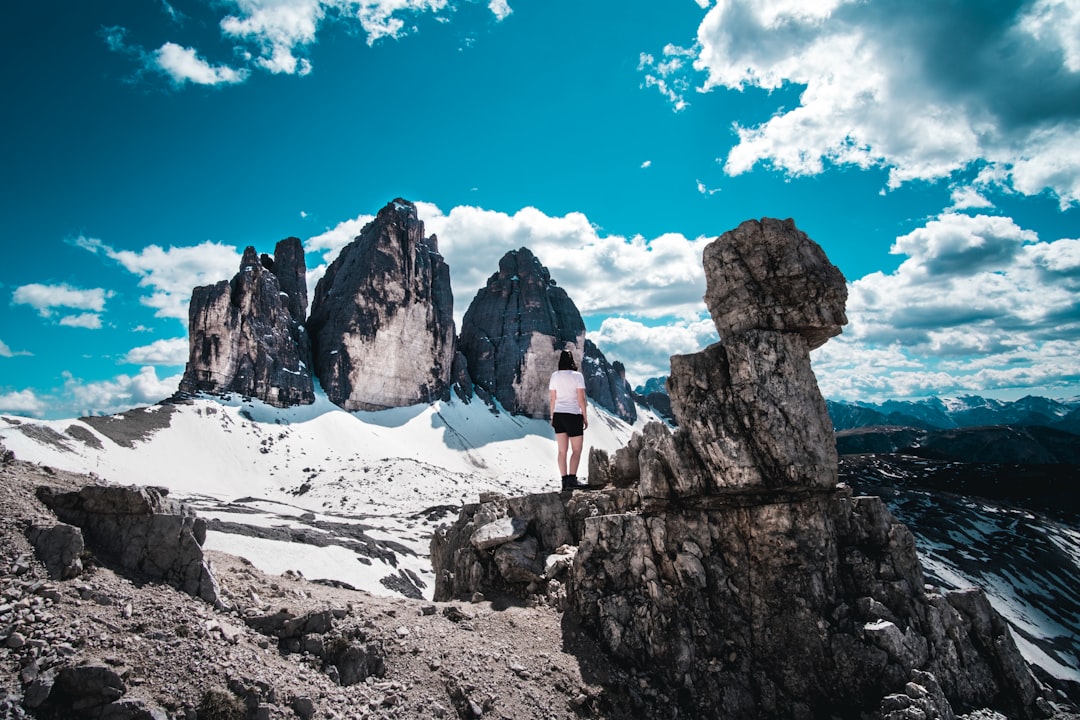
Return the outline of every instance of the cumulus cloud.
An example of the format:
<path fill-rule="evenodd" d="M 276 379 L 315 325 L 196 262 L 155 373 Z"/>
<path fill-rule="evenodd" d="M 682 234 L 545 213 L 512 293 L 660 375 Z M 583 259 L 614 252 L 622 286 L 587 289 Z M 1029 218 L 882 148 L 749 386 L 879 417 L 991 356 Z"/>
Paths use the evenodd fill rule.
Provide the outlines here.
<path fill-rule="evenodd" d="M 335 227 L 308 239 L 304 244 L 306 253 L 321 253 L 322 261 L 318 264 L 308 267 L 307 281 L 309 298 L 313 298 L 315 289 L 319 280 L 323 277 L 328 267 L 338 255 L 343 247 L 347 245 L 359 235 L 365 225 L 373 220 L 375 216 L 364 214 L 352 219 L 346 220 L 339 223 Z"/>
<path fill-rule="evenodd" d="M 714 323 L 708 317 L 690 321 L 677 321 L 662 325 L 648 325 L 626 317 L 612 317 L 604 320 L 598 331 L 589 334 L 589 338 L 603 351 L 608 358 L 621 360 L 626 366 L 628 380 L 634 385 L 644 384 L 644 380 L 670 374 L 670 356 L 677 354 L 684 354 L 696 352 L 719 340 Z"/>
<path fill-rule="evenodd" d="M 702 251 L 711 238 L 689 239 L 673 232 L 650 239 L 601 234 L 582 213 L 573 212 L 561 217 L 550 217 L 534 207 L 525 207 L 512 215 L 469 206 L 457 206 L 446 215 L 432 204 L 416 203 L 427 232 L 438 234 L 440 250 L 450 266 L 455 296 L 467 300 L 454 310 L 459 317 L 475 293 L 498 268 L 498 259 L 508 251 L 527 246 L 549 270 L 553 279 L 570 295 L 583 316 L 616 314 L 650 318 L 672 317 L 695 320 L 703 310 L 704 276 L 701 261 Z"/>
<path fill-rule="evenodd" d="M 188 338 L 170 338 L 157 340 L 148 345 L 133 348 L 124 356 L 124 362 L 136 365 L 172 366 L 183 365 L 188 361 L 189 347 Z"/>
<path fill-rule="evenodd" d="M 153 63 L 175 83 L 181 85 L 189 82 L 201 85 L 235 84 L 244 81 L 247 76 L 247 71 L 223 65 L 213 66 L 199 56 L 193 48 L 183 47 L 175 43 L 169 42 L 161 46 L 152 56 Z"/>
<path fill-rule="evenodd" d="M 150 294 L 140 299 L 141 303 L 156 310 L 155 316 L 174 318 L 186 323 L 192 289 L 197 286 L 211 284 L 231 278 L 237 271 L 241 257 L 233 247 L 208 241 L 192 246 L 162 248 L 156 245 L 150 245 L 138 251 L 116 250 L 98 239 L 81 236 L 71 242 L 77 246 L 96 254 L 100 253 L 113 260 L 140 278 L 138 286 L 150 289 Z"/>
<path fill-rule="evenodd" d="M 172 395 L 179 385 L 182 375 L 159 378 L 154 367 L 146 365 L 134 376 L 122 374 L 108 380 L 92 382 L 82 381 L 69 373 L 64 376 L 63 398 L 58 398 L 49 411 L 60 408 L 66 417 L 111 414 L 124 411 L 136 406 L 156 403 Z"/>
<path fill-rule="evenodd" d="M 37 283 L 32 283 L 16 288 L 12 296 L 12 303 L 18 305 L 28 305 L 37 310 L 39 315 L 44 318 L 53 318 L 61 308 L 89 311 L 74 315 L 65 315 L 58 320 L 59 325 L 97 329 L 101 327 L 100 313 L 104 310 L 106 300 L 114 296 L 115 292 L 101 288 L 83 289 L 64 284 L 49 285 Z"/>
<path fill-rule="evenodd" d="M 0 412 L 17 415 L 23 415 L 41 418 L 48 409 L 47 404 L 30 389 L 0 394 Z"/>
<path fill-rule="evenodd" d="M 999 390 L 1007 388 L 1055 388 L 1080 381 L 1080 240 L 1067 238 L 1044 242 L 1010 218 L 947 212 L 895 241 L 891 251 L 908 256 L 893 273 L 872 273 L 849 284 L 848 314 L 851 322 L 842 335 L 815 352 L 815 368 L 826 396 L 853 399 L 880 399 Z"/>
<path fill-rule="evenodd" d="M 661 62 L 644 53 L 639 64 L 647 86 L 655 87 L 679 109 L 685 108 L 690 79 L 704 77 L 697 89 L 801 89 L 797 106 L 777 105 L 772 116 L 760 124 L 735 125 L 736 143 L 724 159 L 725 170 L 735 176 L 763 163 L 794 175 L 819 174 L 830 164 L 888 168 L 890 188 L 914 180 L 939 180 L 967 168 L 985 165 L 991 171 L 983 177 L 1006 189 L 1032 195 L 1051 190 L 1064 208 L 1080 201 L 1080 19 L 1080 8 L 1074 0 L 1039 0 L 990 7 L 978 0 L 962 0 L 927 12 L 920 4 L 849 0 L 807 3 L 796 0 L 719 0 L 708 10 L 698 30 L 692 66 L 681 63 L 682 52 L 669 45 Z"/>

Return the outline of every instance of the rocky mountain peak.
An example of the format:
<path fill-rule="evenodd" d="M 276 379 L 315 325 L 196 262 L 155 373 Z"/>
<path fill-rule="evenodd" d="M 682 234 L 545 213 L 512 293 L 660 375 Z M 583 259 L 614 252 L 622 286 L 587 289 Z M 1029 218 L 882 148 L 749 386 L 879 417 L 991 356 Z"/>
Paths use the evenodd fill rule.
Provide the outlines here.
<path fill-rule="evenodd" d="M 426 236 L 413 204 L 399 198 L 387 204 L 331 264 L 316 288 L 307 327 L 313 343 L 315 373 L 331 401 L 347 410 L 375 410 L 433 401 L 447 394 L 454 351 L 453 304 L 449 268 L 438 251 L 436 236 Z"/>
<path fill-rule="evenodd" d="M 232 280 L 194 288 L 189 308 L 189 360 L 179 387 L 180 392 L 236 393 L 281 407 L 314 402 L 314 391 L 309 369 L 310 347 L 303 324 L 306 301 L 306 285 L 295 281 L 306 276 L 304 256 L 297 239 L 291 238 L 278 243 L 274 261 L 264 263 L 253 246 L 245 248 L 238 272 Z"/>
<path fill-rule="evenodd" d="M 585 327 L 579 312 L 564 290 L 553 281 L 549 271 L 527 247 L 507 252 L 499 261 L 499 269 L 478 292 L 464 315 L 458 346 L 466 361 L 469 374 L 473 382 L 512 413 L 544 418 L 548 410 L 548 381 L 551 373 L 557 369 L 558 353 L 565 349 L 572 352 L 580 368 L 584 351 Z"/>

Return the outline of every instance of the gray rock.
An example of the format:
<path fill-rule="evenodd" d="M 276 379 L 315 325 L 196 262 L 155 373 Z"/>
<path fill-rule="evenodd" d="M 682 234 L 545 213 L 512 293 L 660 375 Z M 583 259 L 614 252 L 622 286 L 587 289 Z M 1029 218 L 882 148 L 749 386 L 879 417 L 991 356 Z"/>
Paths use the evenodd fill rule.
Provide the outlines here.
<path fill-rule="evenodd" d="M 581 370 L 585 379 L 587 396 L 597 404 L 628 423 L 633 424 L 637 418 L 637 410 L 632 391 L 625 377 L 625 366 L 620 362 L 609 363 L 606 357 L 591 340 L 585 339 Z"/>
<path fill-rule="evenodd" d="M 63 523 L 50 526 L 32 525 L 27 529 L 27 536 L 38 558 L 45 565 L 50 577 L 60 580 L 71 579 L 81 574 L 83 567 L 81 556 L 85 548 L 82 533 L 79 528 Z"/>
<path fill-rule="evenodd" d="M 820 246 L 795 227 L 794 221 L 764 218 L 760 221 L 749 220 L 722 235 L 703 250 L 703 261 L 707 282 L 705 300 L 722 339 L 752 329 L 800 333 L 812 350 L 839 333 L 847 320 L 845 312 L 847 289 L 843 274 L 829 262 Z"/>
<path fill-rule="evenodd" d="M 307 327 L 313 344 L 315 373 L 331 401 L 347 410 L 376 410 L 429 402 L 448 396 L 454 352 L 453 300 L 448 266 L 438 251 L 437 237 L 426 237 L 413 204 L 398 198 L 383 208 L 354 241 L 343 249 L 317 284 Z"/>
<path fill-rule="evenodd" d="M 188 506 L 166 497 L 159 488 L 132 486 L 96 486 L 90 485 L 76 492 L 63 492 L 44 486 L 38 488 L 36 496 L 63 521 L 81 528 L 84 538 L 97 553 L 118 563 L 121 567 L 170 584 L 185 592 L 215 605 L 220 603 L 219 585 L 201 551 L 205 537 L 205 523 Z"/>
<path fill-rule="evenodd" d="M 296 237 L 279 242 L 276 253 L 280 261 L 262 263 L 253 247 L 246 247 L 238 274 L 232 280 L 193 289 L 189 310 L 189 358 L 179 389 L 183 393 L 236 393 L 282 407 L 314 402 L 314 391 L 309 364 L 311 347 L 302 321 L 306 305 L 306 289 L 300 279 L 306 272 L 302 250 Z M 285 285 L 277 275 L 264 265 L 279 268 Z"/>
<path fill-rule="evenodd" d="M 558 287 L 547 268 L 525 247 L 505 254 L 499 261 L 499 269 L 478 292 L 463 317 L 458 347 L 467 360 L 468 373 L 476 387 L 494 398 L 509 412 L 536 418 L 548 417 L 548 384 L 551 373 L 557 369 L 558 355 L 562 350 L 570 350 L 581 367 L 585 338 L 585 326 L 579 312 L 564 290 Z"/>
<path fill-rule="evenodd" d="M 476 549 L 483 550 L 495 547 L 517 539 L 524 535 L 528 528 L 528 523 L 518 518 L 504 517 L 492 521 L 476 529 L 472 535 L 471 542 Z"/>

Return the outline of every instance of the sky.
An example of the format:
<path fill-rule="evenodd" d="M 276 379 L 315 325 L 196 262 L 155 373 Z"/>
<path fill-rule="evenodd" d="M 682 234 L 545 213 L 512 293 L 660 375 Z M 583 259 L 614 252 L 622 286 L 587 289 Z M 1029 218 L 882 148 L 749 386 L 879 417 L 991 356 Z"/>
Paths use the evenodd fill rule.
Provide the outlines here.
<path fill-rule="evenodd" d="M 976 394 L 999 398 L 1080 396 L 1080 0 L 905 2 L 870 0 L 115 0 L 105 3 L 36 0 L 7 6 L 0 34 L 1 127 L 0 412 L 49 419 L 110 412 L 163 399 L 175 392 L 187 358 L 187 307 L 192 288 L 233 277 L 245 245 L 269 254 L 282 237 L 302 238 L 312 288 L 334 256 L 382 206 L 398 197 L 412 201 L 450 266 L 458 321 L 505 251 L 530 247 L 581 310 L 589 336 L 611 361 L 623 361 L 632 385 L 667 373 L 670 355 L 697 351 L 718 339 L 704 304 L 703 247 L 747 219 L 790 218 L 824 249 L 849 282 L 848 326 L 811 356 L 822 392 L 830 399 L 868 401 Z"/>

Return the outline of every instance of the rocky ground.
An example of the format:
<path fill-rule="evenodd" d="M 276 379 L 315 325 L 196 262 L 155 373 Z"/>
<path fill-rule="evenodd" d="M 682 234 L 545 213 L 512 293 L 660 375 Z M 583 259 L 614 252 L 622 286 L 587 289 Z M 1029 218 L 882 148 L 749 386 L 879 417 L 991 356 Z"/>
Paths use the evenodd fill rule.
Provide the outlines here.
<path fill-rule="evenodd" d="M 91 557 L 83 574 L 68 580 L 50 579 L 25 537 L 31 522 L 57 522 L 33 494 L 39 484 L 74 490 L 94 480 L 8 459 L 0 470 L 0 717 L 84 717 L 42 698 L 49 686 L 42 681 L 66 667 L 91 666 L 96 674 L 85 692 L 131 701 L 126 705 L 113 702 L 110 718 L 438 718 L 445 717 L 526 718 L 634 717 L 628 693 L 605 691 L 603 687 L 634 687 L 638 702 L 663 701 L 632 677 L 610 667 L 603 654 L 555 608 L 494 601 L 439 603 L 376 596 L 311 582 L 299 576 L 265 576 L 241 557 L 209 553 L 227 607 L 217 609 L 176 589 L 119 573 Z M 281 618 L 321 619 L 324 625 L 282 640 Z M 327 660 L 334 645 L 358 647 L 359 653 L 331 668 Z M 244 622 L 263 617 L 261 633 Z M 86 718 L 102 716 L 91 707 Z"/>

